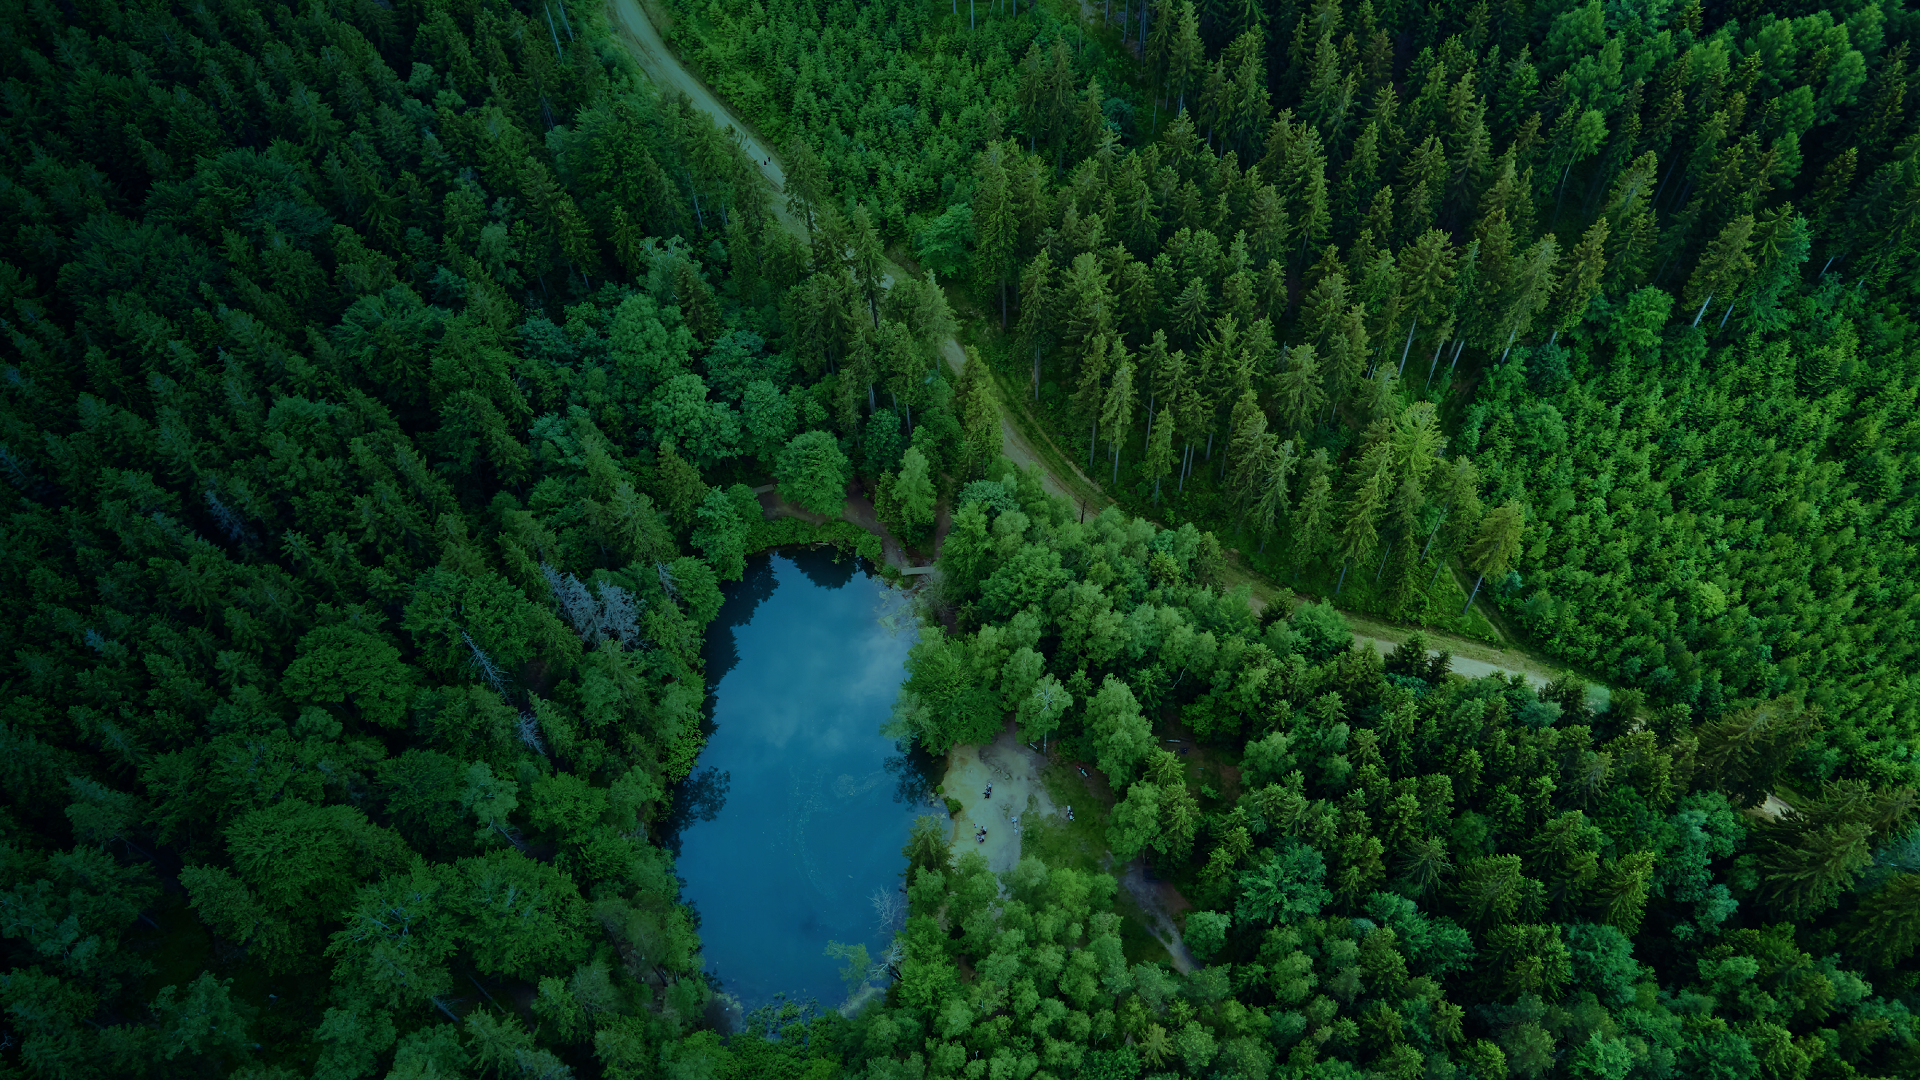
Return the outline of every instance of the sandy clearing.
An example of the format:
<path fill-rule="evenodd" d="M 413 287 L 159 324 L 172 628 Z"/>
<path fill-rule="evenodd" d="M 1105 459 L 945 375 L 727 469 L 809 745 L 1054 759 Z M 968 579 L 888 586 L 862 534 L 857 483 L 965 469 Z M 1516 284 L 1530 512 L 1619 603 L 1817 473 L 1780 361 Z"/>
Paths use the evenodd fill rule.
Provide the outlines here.
<path fill-rule="evenodd" d="M 950 752 L 944 783 L 946 795 L 959 803 L 962 810 L 953 816 L 954 830 L 951 843 L 956 856 L 975 850 L 985 855 L 990 868 L 998 875 L 1012 870 L 1021 857 L 1020 829 L 1011 820 L 1036 814 L 1059 815 L 1040 778 L 1046 761 L 1020 742 L 1010 721 L 992 743 L 984 745 L 958 745 Z M 976 828 L 985 827 L 988 836 L 984 844 L 975 840 Z M 991 783 L 991 797 L 985 794 Z"/>

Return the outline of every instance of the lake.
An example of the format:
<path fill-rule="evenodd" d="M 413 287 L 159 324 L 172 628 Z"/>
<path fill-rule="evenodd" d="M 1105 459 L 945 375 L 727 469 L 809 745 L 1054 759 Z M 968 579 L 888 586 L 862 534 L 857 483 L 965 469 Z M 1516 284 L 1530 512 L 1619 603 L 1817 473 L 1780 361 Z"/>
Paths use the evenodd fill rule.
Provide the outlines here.
<path fill-rule="evenodd" d="M 923 767 L 880 733 L 904 676 L 903 662 L 917 632 L 900 596 L 855 560 L 826 550 L 802 549 L 750 557 L 744 580 L 728 586 L 726 602 L 707 634 L 706 671 L 712 698 L 711 733 L 692 775 L 678 793 L 670 846 L 676 846 L 684 898 L 697 909 L 707 969 L 748 1010 L 783 992 L 791 999 L 815 998 L 823 1009 L 841 1005 L 861 984 L 842 981 L 848 961 L 825 955 L 830 942 L 866 947 L 871 960 L 881 960 L 904 905 L 902 849 L 914 816 L 931 811 Z"/>

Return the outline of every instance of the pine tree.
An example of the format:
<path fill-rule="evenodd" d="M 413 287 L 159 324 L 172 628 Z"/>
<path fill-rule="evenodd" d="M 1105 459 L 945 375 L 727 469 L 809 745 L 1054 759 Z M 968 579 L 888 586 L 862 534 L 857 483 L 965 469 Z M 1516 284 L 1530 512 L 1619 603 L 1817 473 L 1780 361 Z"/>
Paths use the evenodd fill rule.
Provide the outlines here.
<path fill-rule="evenodd" d="M 1249 202 L 1246 220 L 1249 251 L 1257 265 L 1264 265 L 1270 260 L 1281 257 L 1286 253 L 1289 231 L 1289 224 L 1278 189 L 1270 184 L 1261 184 L 1254 188 Z"/>
<path fill-rule="evenodd" d="M 1907 872 L 1897 874 L 1876 890 L 1866 895 L 1860 902 L 1852 948 L 1881 966 L 1891 968 L 1908 960 L 1920 946 L 1920 873 Z"/>
<path fill-rule="evenodd" d="M 1289 507 L 1289 479 L 1298 464 L 1294 441 L 1287 440 L 1269 449 L 1262 462 L 1260 487 L 1254 510 L 1254 528 L 1261 541 L 1259 549 L 1262 553 L 1276 526 Z"/>
<path fill-rule="evenodd" d="M 1339 54 L 1334 45 L 1333 36 L 1330 32 L 1321 35 L 1315 47 L 1305 95 L 1302 100 L 1305 115 L 1318 129 L 1325 145 L 1340 146 L 1356 87 L 1354 72 L 1342 72 Z"/>
<path fill-rule="evenodd" d="M 1113 461 L 1112 482 L 1117 485 L 1120 456 L 1131 430 L 1136 402 L 1135 365 L 1129 360 L 1121 359 L 1115 364 L 1113 377 L 1102 406 L 1101 423 L 1105 430 Z"/>
<path fill-rule="evenodd" d="M 1318 131 L 1310 126 L 1296 128 L 1295 137 L 1288 146 L 1278 185 L 1286 197 L 1288 219 L 1292 227 L 1292 236 L 1302 259 L 1309 249 L 1323 242 L 1330 232 L 1332 223 L 1325 170 L 1326 161 Z"/>
<path fill-rule="evenodd" d="M 1457 256 L 1443 231 L 1433 229 L 1427 231 L 1401 251 L 1400 262 L 1404 294 L 1404 309 L 1410 320 L 1407 342 L 1397 369 L 1403 376 L 1407 351 L 1414 339 L 1414 334 L 1423 324 L 1435 341 L 1435 363 L 1440 348 L 1451 331 L 1453 300 L 1451 286 Z"/>
<path fill-rule="evenodd" d="M 1186 94 L 1204 59 L 1204 47 L 1200 38 L 1197 13 L 1191 0 L 1181 0 L 1167 49 L 1167 75 L 1169 87 L 1176 97 L 1175 113 L 1186 111 Z"/>
<path fill-rule="evenodd" d="M 977 156 L 974 169 L 978 182 L 972 201 L 977 255 L 982 274 L 997 287 L 1000 294 L 1002 331 L 1007 327 L 1007 303 L 1008 281 L 1016 244 L 1017 226 L 1010 196 L 1010 186 L 1001 146 L 994 144 Z"/>
<path fill-rule="evenodd" d="M 1683 303 L 1690 307 L 1697 302 L 1699 307 L 1693 319 L 1696 326 L 1716 296 L 1726 303 L 1732 303 L 1747 284 L 1754 268 L 1749 249 L 1755 223 L 1752 214 L 1743 214 L 1726 225 L 1703 253 L 1683 292 Z"/>
<path fill-rule="evenodd" d="M 1114 368 L 1115 358 L 1109 353 L 1115 344 L 1108 334 L 1100 333 L 1093 338 L 1081 360 L 1077 381 L 1077 387 L 1072 399 L 1074 413 L 1079 424 L 1086 426 L 1090 430 L 1088 464 L 1090 468 L 1098 437 L 1098 430 L 1106 397 L 1105 377 Z"/>
<path fill-rule="evenodd" d="M 795 138 L 789 142 L 784 155 L 784 185 L 789 213 L 803 224 L 811 238 L 818 226 L 817 209 L 831 202 L 825 167 L 806 140 Z"/>
<path fill-rule="evenodd" d="M 1353 563 L 1365 563 L 1378 541 L 1378 522 L 1387 500 L 1387 475 L 1383 460 L 1363 461 L 1358 464 L 1360 474 L 1339 532 L 1337 551 L 1342 563 L 1342 571 L 1335 595 L 1343 588 L 1345 576 Z"/>
<path fill-rule="evenodd" d="M 965 359 L 956 393 L 956 406 L 960 415 L 963 443 L 960 465 L 962 475 L 970 478 L 980 475 L 1000 451 L 1001 437 L 999 410 L 990 374 L 974 346 L 966 346 Z"/>
<path fill-rule="evenodd" d="M 1287 350 L 1284 370 L 1275 378 L 1275 398 L 1281 420 L 1288 430 L 1301 431 L 1311 426 L 1328 400 L 1323 384 L 1320 359 L 1312 343 L 1302 343 Z"/>
<path fill-rule="evenodd" d="M 1039 399 L 1040 360 L 1042 353 L 1056 338 L 1056 295 L 1052 282 L 1053 268 L 1050 254 L 1043 248 L 1023 271 L 1020 281 L 1020 314 L 1016 329 L 1016 340 L 1022 352 L 1030 352 L 1032 363 L 1031 391 L 1035 401 Z"/>
<path fill-rule="evenodd" d="M 1400 220 L 1393 235 L 1396 240 L 1418 235 L 1432 225 L 1440 199 L 1446 192 L 1448 169 L 1446 156 L 1437 136 L 1429 135 L 1416 150 L 1404 159 L 1399 174 L 1401 198 Z"/>
<path fill-rule="evenodd" d="M 1653 196 L 1657 170 L 1657 157 L 1650 151 L 1636 159 L 1619 174 L 1606 203 L 1605 218 L 1609 225 L 1605 280 L 1613 294 L 1622 295 L 1645 282 L 1658 233 L 1654 218 Z"/>
<path fill-rule="evenodd" d="M 1241 514 L 1261 489 L 1267 459 L 1273 451 L 1278 438 L 1268 433 L 1268 418 L 1259 404 L 1258 395 L 1249 388 L 1241 393 L 1231 412 L 1228 451 L 1230 476 L 1229 489 L 1233 494 L 1235 503 Z"/>
<path fill-rule="evenodd" d="M 849 221 L 849 260 L 854 280 L 860 288 L 868 307 L 875 330 L 879 328 L 879 296 L 882 289 L 881 280 L 885 274 L 884 244 L 865 204 L 855 206 Z"/>
<path fill-rule="evenodd" d="M 1535 318 L 1551 300 L 1556 282 L 1555 268 L 1559 260 L 1557 242 L 1551 233 L 1539 239 L 1518 262 L 1504 302 L 1504 312 L 1499 328 L 1507 331 L 1501 359 L 1503 363 L 1507 352 L 1519 336 L 1529 331 Z"/>
<path fill-rule="evenodd" d="M 1084 251 L 1075 257 L 1061 290 L 1059 313 L 1064 323 L 1064 337 L 1070 354 L 1078 356 L 1085 353 L 1096 338 L 1109 334 L 1113 328 L 1113 300 L 1107 276 L 1096 255 Z"/>
<path fill-rule="evenodd" d="M 1583 318 L 1592 299 L 1599 291 L 1606 266 L 1605 250 L 1609 227 L 1606 219 L 1602 218 L 1591 224 L 1570 257 L 1570 263 L 1551 302 L 1554 333 L 1572 329 Z"/>
<path fill-rule="evenodd" d="M 1295 574 L 1315 561 L 1326 547 L 1331 504 L 1331 467 L 1325 448 L 1318 448 L 1303 461 L 1303 496 L 1295 507 L 1289 525 Z"/>
<path fill-rule="evenodd" d="M 1152 421 L 1144 472 L 1154 482 L 1154 501 L 1157 506 L 1160 496 L 1161 482 L 1171 473 L 1174 460 L 1173 441 L 1174 425 L 1169 406 L 1162 405 Z"/>
<path fill-rule="evenodd" d="M 1346 222 L 1359 217 L 1380 188 L 1381 159 L 1379 123 L 1370 119 L 1362 128 L 1342 170 L 1338 187 L 1339 218 Z"/>
<path fill-rule="evenodd" d="M 1476 572 L 1477 579 L 1464 611 L 1470 608 L 1484 579 L 1490 575 L 1497 577 L 1505 573 L 1519 548 L 1524 527 L 1524 513 L 1518 501 L 1511 501 L 1495 509 L 1482 520 L 1473 539 L 1464 552 L 1467 568 Z"/>

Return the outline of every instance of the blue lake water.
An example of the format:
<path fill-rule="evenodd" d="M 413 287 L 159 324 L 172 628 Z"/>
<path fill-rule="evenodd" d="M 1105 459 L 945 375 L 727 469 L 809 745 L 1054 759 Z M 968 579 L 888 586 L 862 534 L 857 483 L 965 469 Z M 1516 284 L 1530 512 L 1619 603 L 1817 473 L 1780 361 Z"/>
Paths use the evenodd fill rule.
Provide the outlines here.
<path fill-rule="evenodd" d="M 839 1005 L 848 995 L 840 961 L 824 955 L 830 941 L 863 945 L 878 960 L 892 935 L 876 913 L 873 895 L 899 895 L 905 861 L 901 851 L 914 816 L 929 811 L 925 775 L 880 731 L 904 677 L 903 661 L 916 633 L 894 594 L 852 559 L 835 560 L 831 552 L 803 550 L 754 556 L 708 633 L 705 662 L 713 700 L 712 731 L 676 806 L 678 861 L 684 896 L 699 912 L 706 967 L 749 1010 L 783 991 L 791 999 L 815 998 L 823 1009 Z"/>

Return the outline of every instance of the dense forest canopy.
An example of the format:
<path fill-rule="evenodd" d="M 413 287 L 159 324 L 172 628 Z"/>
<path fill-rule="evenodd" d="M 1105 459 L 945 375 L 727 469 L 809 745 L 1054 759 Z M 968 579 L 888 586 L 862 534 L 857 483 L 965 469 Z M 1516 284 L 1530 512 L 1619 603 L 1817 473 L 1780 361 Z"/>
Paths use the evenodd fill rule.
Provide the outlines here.
<path fill-rule="evenodd" d="M 1440 568 L 1469 554 L 1483 509 L 1515 504 L 1525 529 L 1488 584 L 1510 622 L 1554 655 L 1707 716 L 1790 692 L 1829 714 L 1808 766 L 1817 774 L 1913 779 L 1912 512 L 1916 370 L 1901 302 L 1916 267 L 1902 215 L 1915 199 L 1906 13 L 1875 4 L 1807 12 L 1708 12 L 1694 5 L 1337 5 L 1106 7 L 1089 23 L 976 11 L 971 31 L 912 2 L 891 6 L 756 1 L 675 6 L 688 55 L 760 125 L 810 146 L 837 200 L 868 211 L 937 273 L 973 285 L 1009 389 L 1024 381 L 1059 441 L 1134 511 L 1208 525 L 1272 575 L 1377 612 L 1456 629 L 1478 566 L 1461 586 Z"/>
<path fill-rule="evenodd" d="M 807 1078 L 1533 1078 L 1820 1080 L 1920 1072 L 1920 731 L 1912 625 L 1920 363 L 1912 333 L 1920 122 L 1906 96 L 1916 17 L 1892 4 L 1320 3 L 710 0 L 651 12 L 685 62 L 782 153 L 781 189 L 705 112 L 643 77 L 600 11 L 555 0 L 10 1 L 0 22 L 0 472 L 5 472 L 0 725 L 0 1074 L 28 1076 Z M 890 731 L 936 757 L 1006 726 L 1088 771 L 1077 831 L 998 876 L 925 820 L 903 852 L 909 913 L 883 999 L 855 1012 L 778 1001 L 725 1026 L 672 865 L 678 829 L 711 805 L 691 782 L 710 685 L 702 639 L 751 551 L 810 542 L 879 557 L 880 539 L 836 515 L 856 483 L 894 539 L 938 561 Z M 1607 683 L 1460 677 L 1417 631 L 1383 659 L 1339 610 L 1520 642 Z M 998 454 L 1017 413 L 1121 505 L 1089 515 Z M 1118 876 L 1146 868 L 1190 901 L 1171 952 L 1146 936 Z M 767 521 L 756 487 L 805 514 Z"/>

